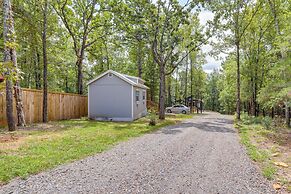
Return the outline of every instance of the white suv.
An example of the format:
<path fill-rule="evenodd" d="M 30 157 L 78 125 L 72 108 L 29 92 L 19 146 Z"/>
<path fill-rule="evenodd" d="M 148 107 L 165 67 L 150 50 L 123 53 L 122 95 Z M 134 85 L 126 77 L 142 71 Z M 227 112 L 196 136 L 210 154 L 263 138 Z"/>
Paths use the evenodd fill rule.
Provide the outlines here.
<path fill-rule="evenodd" d="M 166 110 L 167 113 L 179 113 L 186 114 L 190 112 L 190 108 L 184 105 L 175 105 L 171 107 L 167 107 Z"/>

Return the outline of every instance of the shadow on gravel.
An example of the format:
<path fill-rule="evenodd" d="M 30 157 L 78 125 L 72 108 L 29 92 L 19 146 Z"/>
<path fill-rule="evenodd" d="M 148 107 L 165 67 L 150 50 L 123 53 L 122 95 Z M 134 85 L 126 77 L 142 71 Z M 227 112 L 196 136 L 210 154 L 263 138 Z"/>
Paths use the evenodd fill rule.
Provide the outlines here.
<path fill-rule="evenodd" d="M 227 119 L 225 119 L 217 118 L 215 122 L 215 123 L 226 124 L 233 124 L 233 120 Z"/>
<path fill-rule="evenodd" d="M 230 133 L 234 133 L 236 132 L 235 129 L 229 128 L 225 126 L 229 122 L 230 124 L 229 120 L 224 121 L 222 120 L 223 121 L 203 122 L 197 123 L 193 123 L 189 122 L 167 127 L 167 128 L 162 130 L 161 132 L 165 134 L 176 134 L 181 133 L 183 129 L 188 128 L 194 127 L 194 128 L 205 131 L 210 132 Z"/>
<path fill-rule="evenodd" d="M 183 127 L 183 124 L 185 123 L 179 123 L 181 124 L 177 124 L 169 126 L 168 126 L 164 128 L 159 132 L 162 132 L 164 134 L 170 134 L 172 135 L 177 134 L 182 132 L 181 129 L 186 127 Z"/>
<path fill-rule="evenodd" d="M 210 132 L 229 133 L 234 133 L 237 131 L 232 127 L 227 127 L 228 125 L 233 124 L 233 121 L 230 119 L 226 119 L 218 118 L 209 122 L 208 121 L 202 122 L 186 122 L 171 126 L 169 126 L 165 128 L 160 131 L 161 132 L 164 134 L 168 134 L 173 135 L 177 134 L 182 133 L 183 129 L 190 128 L 195 128 L 203 131 Z"/>
<path fill-rule="evenodd" d="M 212 123 L 208 122 L 203 122 L 194 124 L 193 123 L 193 127 L 197 128 L 197 129 L 209 132 L 213 132 L 230 133 L 234 133 L 236 132 L 235 129 L 233 129 L 223 126 L 223 123 L 219 123 L 213 122 Z"/>

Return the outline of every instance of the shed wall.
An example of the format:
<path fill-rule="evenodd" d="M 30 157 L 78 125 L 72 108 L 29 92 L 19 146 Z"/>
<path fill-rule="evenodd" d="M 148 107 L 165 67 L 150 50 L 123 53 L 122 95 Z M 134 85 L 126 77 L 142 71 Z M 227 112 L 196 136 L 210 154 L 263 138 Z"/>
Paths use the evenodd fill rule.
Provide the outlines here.
<path fill-rule="evenodd" d="M 146 89 L 142 89 L 137 87 L 133 87 L 133 113 L 134 119 L 135 119 L 145 116 L 147 114 L 146 101 Z M 137 103 L 136 98 L 136 91 L 139 91 L 139 100 Z M 143 101 L 143 92 L 145 92 L 145 98 Z"/>
<path fill-rule="evenodd" d="M 132 120 L 132 86 L 126 82 L 119 78 L 112 73 L 110 77 L 108 74 L 94 82 L 89 85 L 89 94 L 88 92 L 89 100 L 89 118 L 94 119 L 110 119 L 115 120 L 128 121 Z"/>

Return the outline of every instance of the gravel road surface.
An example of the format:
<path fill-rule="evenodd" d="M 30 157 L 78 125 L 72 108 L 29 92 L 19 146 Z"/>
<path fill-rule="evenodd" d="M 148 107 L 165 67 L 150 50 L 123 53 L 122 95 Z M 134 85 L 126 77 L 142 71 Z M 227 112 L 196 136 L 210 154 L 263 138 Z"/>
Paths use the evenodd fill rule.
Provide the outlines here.
<path fill-rule="evenodd" d="M 164 128 L 156 132 L 142 136 L 120 144 L 108 151 L 91 157 L 68 164 L 60 166 L 52 170 L 31 176 L 27 180 L 16 179 L 4 186 L 0 187 L 0 193 L 114 193 L 118 194 L 125 193 L 155 193 L 178 194 L 182 193 L 205 194 L 231 193 L 238 194 L 242 193 L 249 194 L 262 194 L 273 193 L 270 183 L 265 180 L 260 174 L 257 168 L 248 157 L 244 148 L 240 145 L 238 136 L 232 124 L 232 117 L 218 114 L 219 113 L 207 113 L 202 116 L 197 116 L 178 125 Z"/>

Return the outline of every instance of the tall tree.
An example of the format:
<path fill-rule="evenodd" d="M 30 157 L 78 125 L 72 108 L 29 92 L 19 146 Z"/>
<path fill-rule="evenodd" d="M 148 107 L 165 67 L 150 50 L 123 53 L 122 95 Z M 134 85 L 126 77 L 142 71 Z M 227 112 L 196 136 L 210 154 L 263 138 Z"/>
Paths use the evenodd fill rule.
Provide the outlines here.
<path fill-rule="evenodd" d="M 206 85 L 207 95 L 205 101 L 205 108 L 210 110 L 213 111 L 220 111 L 219 94 L 220 91 L 218 89 L 218 83 L 220 76 L 219 72 L 216 70 L 215 70 L 210 74 L 208 75 L 207 86 Z"/>
<path fill-rule="evenodd" d="M 17 120 L 19 126 L 24 126 L 25 124 L 23 108 L 22 97 L 22 92 L 20 87 L 19 76 L 19 70 L 17 64 L 16 46 L 15 39 L 14 22 L 12 9 L 10 0 L 3 0 L 4 20 L 4 25 L 3 29 L 4 41 L 4 62 L 8 67 L 6 73 L 8 79 L 6 81 L 6 106 L 8 125 L 9 130 L 15 130 L 15 122 L 13 116 L 13 80 L 11 80 L 11 74 L 15 74 L 15 80 L 14 93 L 16 101 Z"/>
<path fill-rule="evenodd" d="M 188 95 L 187 97 L 188 93 L 188 89 L 187 91 L 188 87 L 188 61 L 189 63 L 188 56 L 185 60 L 185 81 L 184 85 L 185 83 L 184 96 L 185 104 L 187 107 L 187 99 Z"/>
<path fill-rule="evenodd" d="M 71 0 L 58 0 L 54 5 L 54 9 L 61 19 L 69 33 L 73 41 L 73 46 L 74 50 L 77 60 L 76 59 L 77 75 L 77 90 L 79 94 L 83 94 L 84 90 L 83 89 L 83 61 L 85 54 L 85 50 L 97 41 L 99 37 L 93 37 L 89 35 L 95 30 L 102 25 L 98 19 L 100 18 L 98 14 L 100 14 L 102 7 L 96 0 L 80 0 L 82 1 L 75 0 L 69 1 Z"/>
<path fill-rule="evenodd" d="M 236 80 L 237 86 L 237 90 L 236 97 L 237 95 L 236 104 L 236 118 L 240 121 L 241 109 L 241 71 L 240 73 L 241 63 L 240 52 L 241 48 L 240 47 L 242 38 L 244 35 L 246 30 L 252 22 L 254 17 L 262 5 L 261 1 L 254 2 L 250 0 L 244 1 L 246 0 L 236 0 L 234 1 L 226 1 L 222 3 L 219 1 L 217 1 L 211 5 L 214 9 L 217 17 L 220 21 L 222 31 L 227 44 L 224 43 L 225 48 L 229 49 L 229 47 L 235 48 L 237 69 L 236 67 L 237 74 Z M 225 30 L 229 29 L 230 31 Z"/>
<path fill-rule="evenodd" d="M 47 20 L 48 4 L 48 0 L 45 0 L 44 4 L 43 15 L 43 26 L 42 37 L 43 55 L 43 122 L 48 122 L 48 89 L 47 72 L 47 35 L 46 37 L 47 31 Z"/>
<path fill-rule="evenodd" d="M 152 50 L 155 62 L 159 65 L 159 77 L 160 81 L 159 92 L 159 119 L 165 119 L 165 111 L 166 89 L 166 84 L 165 80 L 166 76 L 172 74 L 176 67 L 192 52 L 198 48 L 202 45 L 207 41 L 203 36 L 198 29 L 193 29 L 193 33 L 191 34 L 190 41 L 184 49 L 178 49 L 179 46 L 184 40 L 181 35 L 182 35 L 180 28 L 186 26 L 190 24 L 190 14 L 192 10 L 196 5 L 194 2 L 187 1 L 185 5 L 180 5 L 178 1 L 163 1 L 159 0 L 156 5 L 152 4 L 149 14 L 152 31 L 151 40 Z M 186 50 L 186 54 L 182 55 L 181 54 Z"/>

